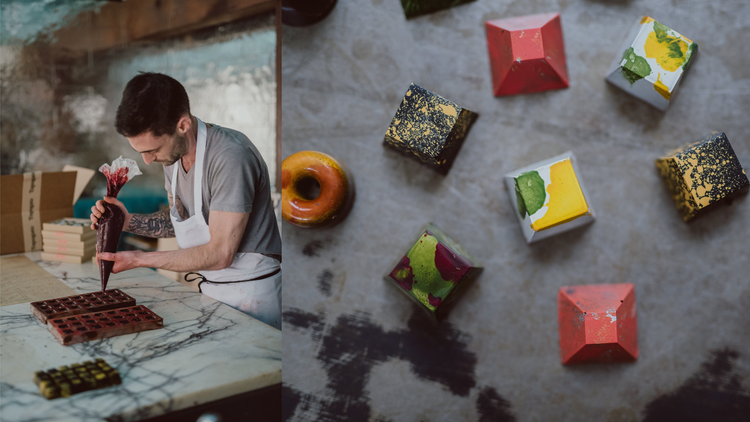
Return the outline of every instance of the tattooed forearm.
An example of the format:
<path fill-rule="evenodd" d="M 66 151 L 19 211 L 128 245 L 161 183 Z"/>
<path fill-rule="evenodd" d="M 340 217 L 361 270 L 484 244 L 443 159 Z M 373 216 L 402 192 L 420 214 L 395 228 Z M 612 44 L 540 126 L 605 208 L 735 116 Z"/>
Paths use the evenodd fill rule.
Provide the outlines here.
<path fill-rule="evenodd" d="M 169 210 L 163 210 L 152 214 L 131 214 L 131 219 L 126 231 L 139 235 L 156 238 L 175 237 L 174 229 L 169 214 Z"/>

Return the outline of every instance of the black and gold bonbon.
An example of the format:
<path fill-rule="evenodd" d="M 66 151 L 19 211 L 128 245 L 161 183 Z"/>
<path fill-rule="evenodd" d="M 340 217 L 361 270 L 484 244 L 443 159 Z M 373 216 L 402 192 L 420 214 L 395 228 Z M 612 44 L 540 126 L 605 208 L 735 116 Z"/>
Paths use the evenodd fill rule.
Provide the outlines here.
<path fill-rule="evenodd" d="M 385 135 L 384 141 L 385 145 L 419 161 L 443 174 L 447 174 L 451 167 L 472 125 L 479 115 L 459 105 L 415 84 L 411 84 L 402 101 Z"/>
<path fill-rule="evenodd" d="M 666 157 L 656 160 L 656 165 L 667 184 L 679 210 L 684 220 L 688 221 L 694 218 L 711 205 L 725 198 L 729 197 L 750 186 L 750 182 L 731 146 L 726 135 L 722 132 L 713 132 L 711 135 L 697 142 L 683 146 L 669 152 Z"/>

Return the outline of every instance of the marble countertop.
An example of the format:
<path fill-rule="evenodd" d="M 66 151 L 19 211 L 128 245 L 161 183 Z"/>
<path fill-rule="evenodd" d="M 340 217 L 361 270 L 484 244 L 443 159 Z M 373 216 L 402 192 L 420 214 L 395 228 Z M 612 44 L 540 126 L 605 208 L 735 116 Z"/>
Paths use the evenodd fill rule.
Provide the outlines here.
<path fill-rule="evenodd" d="M 140 268 L 111 276 L 108 287 L 122 290 L 163 318 L 165 328 L 63 347 L 31 313 L 29 303 L 0 307 L 0 420 L 7 422 L 27 420 L 41 421 L 140 420 L 280 383 L 282 370 L 281 355 L 282 336 L 281 332 L 215 300 L 193 291 L 148 269 Z M 32 380 L 35 371 L 96 359 L 101 357 L 121 373 L 122 385 L 82 393 L 66 398 L 47 400 L 41 395 Z M 98 270 L 93 263 L 76 264 L 42 261 L 38 252 L 24 254 L 77 292 L 87 293 L 101 289 Z"/>

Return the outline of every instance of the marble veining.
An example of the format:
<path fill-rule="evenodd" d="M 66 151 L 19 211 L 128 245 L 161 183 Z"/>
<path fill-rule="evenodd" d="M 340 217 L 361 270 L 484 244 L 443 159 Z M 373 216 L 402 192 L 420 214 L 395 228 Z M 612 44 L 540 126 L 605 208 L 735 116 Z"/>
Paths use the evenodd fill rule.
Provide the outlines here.
<path fill-rule="evenodd" d="M 0 420 L 7 422 L 27 420 L 42 421 L 133 421 L 162 414 L 275 384 L 281 383 L 281 332 L 223 304 L 193 291 L 148 269 L 138 269 L 110 276 L 109 287 L 121 289 L 164 319 L 165 328 L 63 347 L 32 314 L 28 303 L 0 307 Z M 33 372 L 95 359 L 101 357 L 120 372 L 123 381 L 121 385 L 48 401 L 38 391 L 32 380 Z M 25 255 L 77 292 L 88 293 L 100 289 L 98 270 L 92 263 L 76 264 L 42 261 L 38 252 Z"/>

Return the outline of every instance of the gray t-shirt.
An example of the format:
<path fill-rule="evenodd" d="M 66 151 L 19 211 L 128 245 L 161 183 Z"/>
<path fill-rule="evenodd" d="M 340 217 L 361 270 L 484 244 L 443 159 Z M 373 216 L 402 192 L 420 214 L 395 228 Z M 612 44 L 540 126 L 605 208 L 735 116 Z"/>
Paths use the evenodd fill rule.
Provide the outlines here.
<path fill-rule="evenodd" d="M 257 149 L 245 135 L 238 131 L 213 125 L 207 131 L 206 147 L 203 168 L 202 194 L 203 198 L 202 212 L 206 222 L 210 225 L 209 214 L 211 210 L 243 213 L 250 212 L 249 219 L 239 246 L 238 252 L 253 252 L 271 256 L 281 261 L 281 240 L 270 194 L 269 174 L 266 164 Z M 180 161 L 171 166 L 164 167 L 166 191 L 171 194 L 171 182 L 174 165 L 178 166 L 175 204 L 183 220 L 195 214 L 194 197 L 194 174 L 195 165 L 186 173 Z"/>

